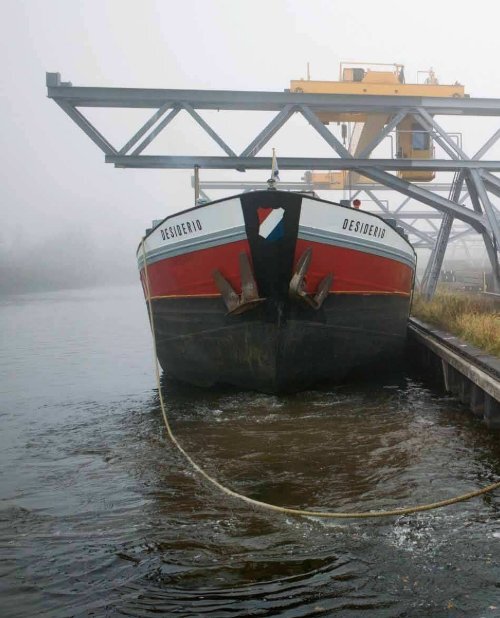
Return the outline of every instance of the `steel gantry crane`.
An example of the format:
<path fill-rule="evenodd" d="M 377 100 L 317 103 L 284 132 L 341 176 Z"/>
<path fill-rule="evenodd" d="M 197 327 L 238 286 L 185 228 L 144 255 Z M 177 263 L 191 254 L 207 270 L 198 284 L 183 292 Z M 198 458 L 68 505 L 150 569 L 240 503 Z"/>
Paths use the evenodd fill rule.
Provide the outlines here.
<path fill-rule="evenodd" d="M 472 158 L 466 154 L 461 144 L 436 121 L 436 116 L 500 117 L 500 100 L 459 96 L 417 95 L 413 92 L 383 93 L 275 92 L 74 87 L 68 82 L 62 82 L 59 73 L 47 73 L 48 96 L 55 101 L 105 154 L 105 161 L 121 168 L 270 170 L 272 157 L 257 156 L 274 135 L 296 114 L 301 115 L 332 150 L 330 157 L 279 157 L 280 170 L 309 170 L 345 172 L 356 175 L 357 184 L 383 211 L 390 212 L 388 205 L 374 195 L 374 187 L 392 190 L 406 196 L 396 215 L 410 198 L 435 209 L 442 216 L 441 224 L 434 234 L 426 233 L 407 223 L 402 224 L 432 250 L 426 273 L 426 291 L 430 296 L 434 292 L 454 220 L 458 220 L 481 235 L 491 264 L 496 286 L 500 285 L 498 258 L 500 243 L 500 216 L 491 198 L 500 197 L 500 178 L 493 173 L 500 171 L 500 161 L 482 159 L 500 137 L 500 125 Z M 179 113 L 188 114 L 226 155 L 201 156 L 151 155 L 144 152 Z M 252 112 L 258 111 L 275 112 L 274 116 L 238 155 L 201 115 L 205 110 Z M 155 110 L 152 115 L 123 146 L 114 146 L 82 113 L 83 108 L 142 108 Z M 324 122 L 353 114 L 360 120 L 377 114 L 386 120 L 364 135 L 363 145 L 350 150 Z M 424 145 L 426 152 L 434 154 L 434 143 L 439 145 L 442 157 L 416 155 L 416 149 L 407 151 L 405 156 L 374 157 L 374 151 L 393 131 L 409 125 L 410 144 Z M 445 197 L 425 182 L 437 172 L 453 172 L 454 180 L 450 185 L 449 197 Z M 426 132 L 427 139 L 419 142 L 411 133 Z M 398 142 L 402 148 L 405 142 L 403 138 Z M 399 81 L 399 90 L 405 84 Z"/>

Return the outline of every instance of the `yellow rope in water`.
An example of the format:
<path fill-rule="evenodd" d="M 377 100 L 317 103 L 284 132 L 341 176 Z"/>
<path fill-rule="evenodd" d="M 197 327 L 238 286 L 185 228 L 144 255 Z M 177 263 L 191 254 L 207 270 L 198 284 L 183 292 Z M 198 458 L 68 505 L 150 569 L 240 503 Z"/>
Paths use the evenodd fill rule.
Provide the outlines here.
<path fill-rule="evenodd" d="M 256 500 L 227 488 L 201 468 L 183 448 L 172 431 L 167 415 L 161 386 L 159 365 L 156 350 L 156 340 L 146 257 L 144 238 L 141 242 L 144 267 L 144 277 L 147 296 L 147 302 L 153 341 L 154 367 L 162 414 L 168 437 L 195 470 L 210 483 L 226 494 L 253 506 L 285 514 L 304 517 L 313 517 L 335 519 L 354 519 L 377 518 L 405 515 L 424 511 L 428 511 L 466 501 L 478 496 L 491 492 L 500 487 L 500 481 L 496 482 L 478 490 L 444 500 L 421 505 L 417 505 L 382 511 L 342 512 L 303 510 L 285 507 Z"/>

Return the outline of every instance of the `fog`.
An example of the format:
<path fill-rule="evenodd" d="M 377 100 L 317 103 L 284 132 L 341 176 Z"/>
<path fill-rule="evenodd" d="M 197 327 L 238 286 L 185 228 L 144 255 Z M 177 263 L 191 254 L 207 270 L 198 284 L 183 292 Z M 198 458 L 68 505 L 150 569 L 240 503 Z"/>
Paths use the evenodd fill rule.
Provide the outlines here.
<path fill-rule="evenodd" d="M 433 67 L 442 83 L 462 82 L 471 96 L 500 97 L 497 67 L 498 50 L 498 3 L 480 0 L 465 11 L 454 1 L 403 3 L 391 0 L 344 2 L 329 0 L 173 0 L 86 0 L 82 2 L 63 0 L 3 0 L 0 43 L 3 62 L 0 108 L 2 135 L 0 257 L 0 292 L 16 292 L 136 281 L 135 249 L 149 222 L 192 205 L 191 171 L 117 170 L 105 163 L 101 152 L 46 94 L 45 71 L 56 72 L 76 86 L 106 86 L 283 91 L 292 80 L 306 75 L 306 62 L 310 62 L 312 79 L 337 79 L 339 63 L 344 60 L 404 63 L 407 81 L 416 81 L 417 71 Z M 191 119 L 179 115 L 147 152 L 169 154 L 219 154 L 219 150 Z M 121 147 L 151 114 L 151 110 L 110 110 L 84 110 L 115 146 Z M 281 130 L 261 155 L 269 155 L 272 145 L 284 156 L 328 154 L 328 149 L 299 117 Z M 246 146 L 267 121 L 264 113 L 250 117 L 212 113 L 215 127 L 236 152 Z M 457 118 L 445 119 L 449 130 L 463 133 L 463 148 L 471 155 L 498 127 Z M 204 180 L 266 180 L 267 173 L 201 172 Z M 300 180 L 299 172 L 282 172 L 283 180 Z M 489 152 L 488 158 L 499 158 L 497 147 Z"/>

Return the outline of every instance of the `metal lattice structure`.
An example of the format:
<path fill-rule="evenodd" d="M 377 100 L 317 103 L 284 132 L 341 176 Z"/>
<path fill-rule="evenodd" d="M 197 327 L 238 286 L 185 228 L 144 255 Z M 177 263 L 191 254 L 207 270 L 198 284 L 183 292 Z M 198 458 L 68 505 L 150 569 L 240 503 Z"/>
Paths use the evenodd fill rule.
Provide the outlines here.
<path fill-rule="evenodd" d="M 500 275 L 498 262 L 500 243 L 500 216 L 490 197 L 500 197 L 500 178 L 493 173 L 500 171 L 500 161 L 482 159 L 500 137 L 500 126 L 474 155 L 468 156 L 446 130 L 435 120 L 436 116 L 500 117 L 500 99 L 357 95 L 310 94 L 285 92 L 266 92 L 74 87 L 69 82 L 62 82 L 58 73 L 47 73 L 48 96 L 55 101 L 105 154 L 105 161 L 121 168 L 270 170 L 272 157 L 257 156 L 271 138 L 296 114 L 301 115 L 333 151 L 330 157 L 279 157 L 281 170 L 346 170 L 354 172 L 372 180 L 375 186 L 390 189 L 439 211 L 442 218 L 439 229 L 430 234 L 403 220 L 403 226 L 433 250 L 423 279 L 428 296 L 434 293 L 454 220 L 460 221 L 482 236 L 491 263 L 496 285 L 500 286 Z M 188 114 L 226 154 L 210 156 L 147 155 L 144 151 L 179 113 Z M 444 158 L 422 159 L 373 158 L 372 153 L 408 114 L 414 117 L 444 153 Z M 276 112 L 275 116 L 238 155 L 198 112 L 204 110 L 257 111 Z M 392 118 L 358 156 L 354 157 L 330 129 L 319 120 L 317 113 L 340 113 L 387 114 Z M 97 108 L 147 108 L 155 110 L 152 115 L 122 147 L 116 147 L 94 127 L 80 109 Z M 430 170 L 455 173 L 447 198 L 431 187 L 406 181 L 391 172 Z M 386 204 L 367 186 L 362 189 L 386 214 L 391 212 Z M 402 210 L 404 203 L 391 216 Z"/>
<path fill-rule="evenodd" d="M 366 195 L 368 201 L 373 203 L 377 207 L 376 214 L 390 215 L 408 234 L 415 248 L 433 250 L 438 236 L 438 226 L 443 218 L 443 212 L 436 210 L 418 210 L 410 209 L 411 199 L 406 196 L 399 204 L 394 205 L 387 200 L 379 197 L 379 192 L 388 190 L 383 185 L 372 183 L 354 183 L 348 187 L 351 193 L 349 202 L 360 196 Z M 207 201 L 211 201 L 210 192 L 223 190 L 234 193 L 267 188 L 269 184 L 265 182 L 239 181 L 201 181 L 200 186 L 200 196 Z M 329 185 L 310 181 L 307 174 L 301 182 L 280 182 L 280 188 L 284 190 L 306 192 L 329 191 L 336 193 L 346 188 L 334 188 Z M 455 221 L 453 233 L 449 235 L 448 244 L 456 243 L 473 242 L 477 236 L 476 231 L 469 225 L 459 221 Z M 434 192 L 444 192 L 449 194 L 452 184 L 434 182 L 430 185 L 413 183 L 425 189 L 430 189 Z M 469 194 L 464 194 L 461 198 L 461 203 L 467 198 Z M 425 228 L 421 225 L 422 221 L 427 224 Z M 192 187 L 196 186 L 192 177 Z"/>

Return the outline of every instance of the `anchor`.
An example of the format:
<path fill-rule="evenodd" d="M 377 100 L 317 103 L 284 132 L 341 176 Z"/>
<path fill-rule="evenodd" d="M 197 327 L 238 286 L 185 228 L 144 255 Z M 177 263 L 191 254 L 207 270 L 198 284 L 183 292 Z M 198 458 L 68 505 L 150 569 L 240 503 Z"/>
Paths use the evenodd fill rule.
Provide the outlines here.
<path fill-rule="evenodd" d="M 248 257 L 246 253 L 239 254 L 239 265 L 241 281 L 241 295 L 238 295 L 229 282 L 218 269 L 213 272 L 213 278 L 221 294 L 228 311 L 228 315 L 238 315 L 254 308 L 267 299 L 261 297 L 260 299 L 257 286 Z"/>
<path fill-rule="evenodd" d="M 309 246 L 304 252 L 299 259 L 289 285 L 289 297 L 304 302 L 317 311 L 322 305 L 329 292 L 333 278 L 332 272 L 323 278 L 319 284 L 316 293 L 312 295 L 305 292 L 305 279 L 310 263 L 312 255 L 312 250 Z"/>

